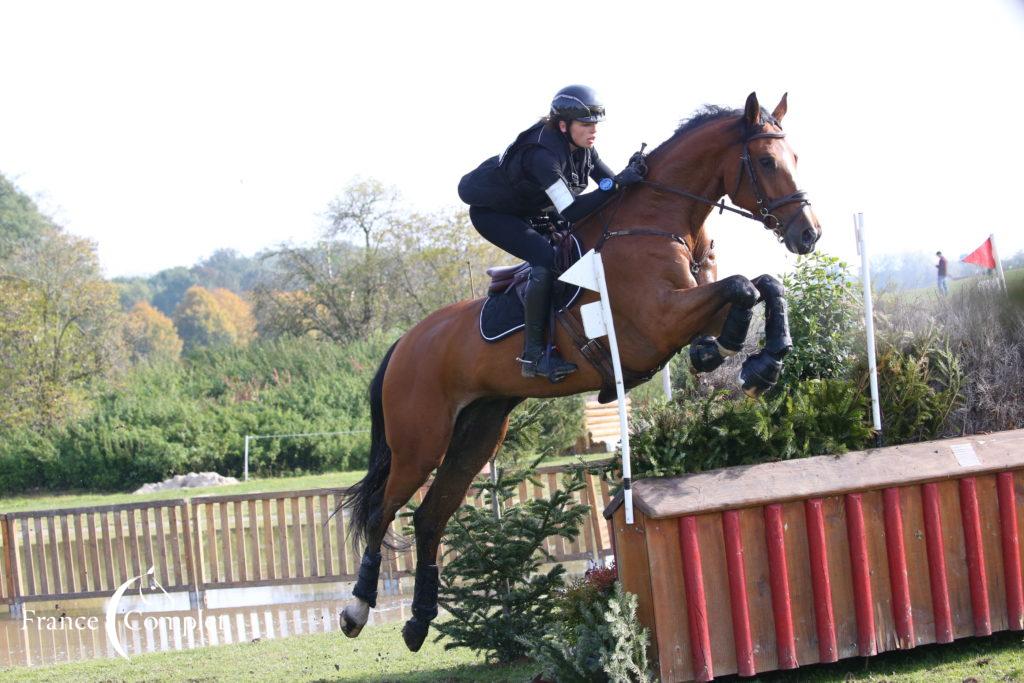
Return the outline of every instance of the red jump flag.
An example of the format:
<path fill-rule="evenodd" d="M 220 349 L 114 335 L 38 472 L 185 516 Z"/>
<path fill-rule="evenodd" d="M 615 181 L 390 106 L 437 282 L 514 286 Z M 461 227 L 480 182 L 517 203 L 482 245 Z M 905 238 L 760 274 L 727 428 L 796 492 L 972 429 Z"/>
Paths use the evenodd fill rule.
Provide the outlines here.
<path fill-rule="evenodd" d="M 962 262 L 975 264 L 988 269 L 996 269 L 996 261 L 993 254 L 993 248 L 992 239 L 990 236 L 984 243 L 971 253 L 961 259 Z"/>

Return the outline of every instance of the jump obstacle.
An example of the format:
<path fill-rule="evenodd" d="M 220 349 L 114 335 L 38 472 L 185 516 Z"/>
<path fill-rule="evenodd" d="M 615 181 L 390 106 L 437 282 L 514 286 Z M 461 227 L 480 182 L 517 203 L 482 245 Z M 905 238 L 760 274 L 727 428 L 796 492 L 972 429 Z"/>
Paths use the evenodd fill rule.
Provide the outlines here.
<path fill-rule="evenodd" d="M 620 494 L 604 511 L 612 523 L 617 566 L 624 588 L 639 596 L 639 618 L 652 634 L 651 647 L 662 681 L 710 680 L 716 676 L 737 673 L 742 676 L 935 643 L 1007 630 L 1024 630 L 1024 601 L 1020 530 L 1024 525 L 1024 429 L 984 435 L 718 470 L 679 477 L 634 481 L 635 524 L 627 526 Z"/>

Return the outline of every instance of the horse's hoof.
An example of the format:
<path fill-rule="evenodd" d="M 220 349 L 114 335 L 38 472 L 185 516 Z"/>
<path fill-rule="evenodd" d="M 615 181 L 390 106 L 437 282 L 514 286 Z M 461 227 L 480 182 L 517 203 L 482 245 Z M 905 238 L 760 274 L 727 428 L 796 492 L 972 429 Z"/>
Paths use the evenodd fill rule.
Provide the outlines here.
<path fill-rule="evenodd" d="M 364 624 L 359 624 L 349 615 L 347 606 L 342 612 L 339 619 L 341 629 L 346 636 L 350 638 L 356 638 L 360 633 Z"/>
<path fill-rule="evenodd" d="M 750 356 L 743 364 L 740 375 L 740 379 L 743 391 L 749 396 L 756 397 L 774 386 L 781 374 L 782 363 L 774 358 L 768 353 L 761 351 Z"/>
<path fill-rule="evenodd" d="M 421 647 L 425 639 L 429 629 L 429 622 L 424 622 L 420 621 L 414 617 L 406 622 L 403 628 L 402 633 L 403 638 L 409 650 L 416 653 Z"/>

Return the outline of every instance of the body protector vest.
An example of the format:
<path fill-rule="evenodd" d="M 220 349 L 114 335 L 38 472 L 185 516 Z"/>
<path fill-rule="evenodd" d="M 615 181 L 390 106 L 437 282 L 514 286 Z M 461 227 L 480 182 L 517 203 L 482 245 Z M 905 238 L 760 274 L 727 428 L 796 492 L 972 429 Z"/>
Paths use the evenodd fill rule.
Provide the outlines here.
<path fill-rule="evenodd" d="M 500 155 L 487 159 L 478 167 L 463 177 L 459 184 L 459 196 L 465 203 L 519 216 L 534 216 L 552 207 L 561 210 L 585 189 L 596 163 L 601 165 L 596 150 L 583 148 L 572 151 L 564 135 L 539 122 L 517 136 L 516 140 Z M 569 194 L 562 201 L 553 199 L 548 190 L 558 181 L 562 181 Z M 553 159 L 555 165 L 531 163 L 533 154 L 539 150 L 544 150 L 543 159 Z"/>

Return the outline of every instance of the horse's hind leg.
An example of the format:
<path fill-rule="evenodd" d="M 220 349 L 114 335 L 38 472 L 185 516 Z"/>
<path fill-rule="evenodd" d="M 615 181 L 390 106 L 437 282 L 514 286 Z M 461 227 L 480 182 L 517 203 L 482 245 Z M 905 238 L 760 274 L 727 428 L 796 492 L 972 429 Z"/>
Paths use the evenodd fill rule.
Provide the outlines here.
<path fill-rule="evenodd" d="M 412 616 L 403 629 L 403 637 L 409 649 L 414 652 L 419 650 L 428 632 L 429 624 L 437 615 L 438 579 L 437 555 L 440 541 L 449 518 L 462 503 L 470 485 L 487 461 L 493 457 L 503 440 L 508 426 L 508 414 L 522 399 L 480 399 L 462 410 L 457 420 L 449 449 L 423 502 L 414 514 L 417 560 Z"/>
<path fill-rule="evenodd" d="M 407 422 L 389 426 L 389 430 L 394 436 L 393 448 L 385 446 L 377 456 L 388 459 L 389 465 L 382 474 L 386 479 L 382 493 L 371 501 L 365 523 L 366 546 L 362 559 L 356 584 L 353 590 L 353 601 L 345 607 L 340 617 L 342 631 L 349 637 L 356 637 L 368 620 L 369 610 L 376 605 L 377 587 L 382 556 L 381 551 L 387 532 L 398 511 L 408 502 L 441 461 L 450 440 L 454 421 L 452 413 L 443 402 L 421 401 L 419 411 L 394 410 L 388 414 Z"/>

